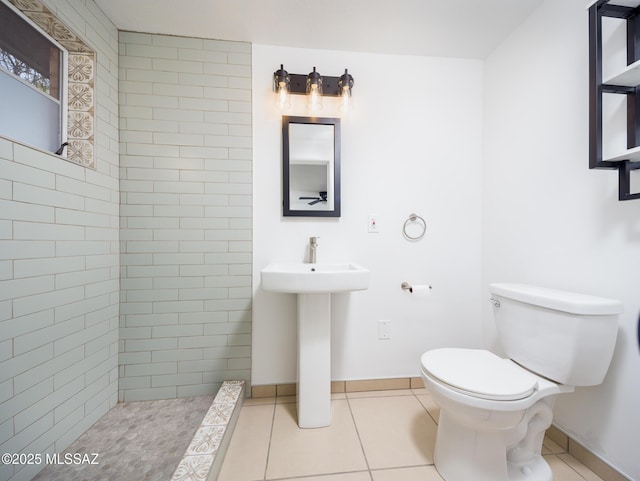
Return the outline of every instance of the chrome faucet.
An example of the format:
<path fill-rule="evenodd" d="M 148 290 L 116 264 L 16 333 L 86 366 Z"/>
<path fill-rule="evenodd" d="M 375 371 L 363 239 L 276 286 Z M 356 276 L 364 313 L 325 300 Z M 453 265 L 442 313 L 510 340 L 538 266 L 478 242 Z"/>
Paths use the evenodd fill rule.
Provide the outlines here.
<path fill-rule="evenodd" d="M 317 239 L 320 237 L 310 237 L 309 242 L 310 252 L 309 261 L 312 265 L 316 263 L 316 259 L 317 245 L 318 247 Z"/>

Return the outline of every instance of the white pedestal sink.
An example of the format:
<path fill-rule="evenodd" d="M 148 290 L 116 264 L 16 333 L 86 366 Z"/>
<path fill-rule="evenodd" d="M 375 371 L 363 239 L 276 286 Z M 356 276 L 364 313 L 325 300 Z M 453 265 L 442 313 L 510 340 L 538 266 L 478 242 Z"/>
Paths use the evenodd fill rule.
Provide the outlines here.
<path fill-rule="evenodd" d="M 312 264 L 294 263 L 292 264 L 271 264 L 261 271 L 262 288 L 266 291 L 297 294 L 298 314 L 298 360 L 297 399 L 298 425 L 302 428 L 315 428 L 331 425 L 331 350 L 330 341 L 331 311 L 331 293 L 367 289 L 369 282 L 369 270 L 352 263 L 338 264 Z"/>

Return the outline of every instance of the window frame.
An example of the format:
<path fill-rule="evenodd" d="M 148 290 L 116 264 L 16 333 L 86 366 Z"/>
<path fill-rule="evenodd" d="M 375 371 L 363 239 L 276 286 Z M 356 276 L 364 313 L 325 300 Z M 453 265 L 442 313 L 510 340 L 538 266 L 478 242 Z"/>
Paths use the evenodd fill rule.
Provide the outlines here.
<path fill-rule="evenodd" d="M 60 50 L 61 54 L 60 69 L 59 73 L 60 77 L 59 87 L 60 87 L 59 99 L 54 98 L 49 94 L 38 89 L 34 85 L 11 72 L 1 67 L 0 69 L 14 79 L 22 83 L 40 94 L 45 96 L 59 104 L 59 111 L 58 138 L 60 144 L 67 142 L 68 136 L 68 69 L 69 51 L 59 42 L 49 34 L 14 5 L 7 0 L 0 0 L 1 3 L 10 9 L 38 33 Z M 20 138 L 15 140 L 23 142 Z"/>

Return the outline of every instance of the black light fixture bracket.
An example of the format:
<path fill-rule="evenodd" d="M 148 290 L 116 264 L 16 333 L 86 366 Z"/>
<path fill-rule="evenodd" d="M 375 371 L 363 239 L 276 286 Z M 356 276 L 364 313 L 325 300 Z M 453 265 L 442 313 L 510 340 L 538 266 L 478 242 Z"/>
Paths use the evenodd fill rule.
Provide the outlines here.
<path fill-rule="evenodd" d="M 307 93 L 306 88 L 306 84 L 308 76 L 307 74 L 289 74 L 290 80 L 290 93 L 306 95 Z M 339 85 L 340 77 L 332 77 L 323 75 L 322 78 L 323 96 L 334 96 L 336 97 L 340 95 L 340 90 Z"/>

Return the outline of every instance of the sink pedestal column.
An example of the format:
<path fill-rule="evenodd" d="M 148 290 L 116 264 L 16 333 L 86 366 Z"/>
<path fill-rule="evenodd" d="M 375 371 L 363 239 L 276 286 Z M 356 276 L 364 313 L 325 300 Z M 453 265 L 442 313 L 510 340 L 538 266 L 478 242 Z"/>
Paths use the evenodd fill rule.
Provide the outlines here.
<path fill-rule="evenodd" d="M 298 294 L 298 358 L 297 381 L 297 401 L 298 425 L 302 428 L 314 428 L 330 426 L 331 421 L 331 361 L 330 336 L 331 318 L 330 305 L 331 293 L 314 293 L 312 294 Z"/>

